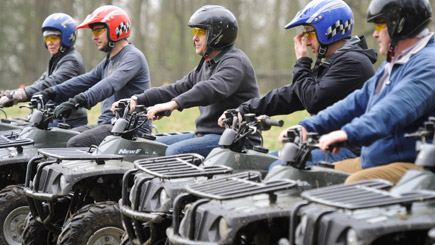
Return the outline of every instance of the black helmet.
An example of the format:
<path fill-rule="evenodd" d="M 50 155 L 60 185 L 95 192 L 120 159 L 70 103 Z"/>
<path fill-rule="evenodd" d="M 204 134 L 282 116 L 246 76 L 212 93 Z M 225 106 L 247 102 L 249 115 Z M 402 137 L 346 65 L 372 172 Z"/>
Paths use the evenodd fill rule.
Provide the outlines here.
<path fill-rule="evenodd" d="M 367 22 L 374 22 L 378 19 L 384 19 L 387 25 L 389 35 L 392 40 L 400 40 L 417 36 L 427 25 L 431 18 L 432 13 L 431 6 L 428 0 L 372 0 L 369 6 L 367 14 Z"/>
<path fill-rule="evenodd" d="M 196 11 L 191 17 L 187 25 L 193 28 L 196 27 L 202 28 L 207 30 L 207 36 L 206 43 L 208 48 L 217 49 L 223 49 L 228 46 L 234 43 L 237 37 L 238 25 L 237 21 L 235 17 L 230 11 L 225 8 L 221 6 L 215 5 L 205 5 Z"/>

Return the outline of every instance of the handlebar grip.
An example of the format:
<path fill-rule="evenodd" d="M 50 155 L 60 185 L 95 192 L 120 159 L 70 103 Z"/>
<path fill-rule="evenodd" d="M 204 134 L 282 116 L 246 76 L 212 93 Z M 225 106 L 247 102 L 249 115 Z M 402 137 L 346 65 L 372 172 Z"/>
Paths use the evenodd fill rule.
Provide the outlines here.
<path fill-rule="evenodd" d="M 342 148 L 347 148 L 349 147 L 349 143 L 346 141 L 342 141 L 344 142 L 339 142 L 331 144 L 327 147 L 327 150 L 330 151 L 335 148 L 337 147 Z"/>
<path fill-rule="evenodd" d="M 155 114 L 154 118 L 161 117 L 165 117 L 163 116 L 169 117 L 171 115 L 171 111 L 167 110 L 169 111 L 162 111 Z"/>
<path fill-rule="evenodd" d="M 265 119 L 265 123 L 271 126 L 277 126 L 282 127 L 284 123 L 284 121 L 283 120 L 275 119 L 267 118 L 269 119 Z"/>

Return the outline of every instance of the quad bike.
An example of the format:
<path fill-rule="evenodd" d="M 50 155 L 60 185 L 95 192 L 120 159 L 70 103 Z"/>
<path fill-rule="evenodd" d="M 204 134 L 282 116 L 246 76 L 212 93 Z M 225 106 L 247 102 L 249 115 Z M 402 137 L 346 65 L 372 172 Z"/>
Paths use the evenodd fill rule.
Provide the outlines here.
<path fill-rule="evenodd" d="M 30 126 L 33 124 L 29 121 L 32 115 L 34 109 L 43 109 L 41 108 L 35 108 L 31 105 L 26 105 L 24 106 L 19 106 L 19 108 L 24 108 L 22 107 L 28 108 L 31 110 L 30 114 L 28 116 L 19 118 L 7 118 L 7 113 L 1 108 L 0 107 L 0 111 L 4 114 L 5 118 L 1 118 L 0 121 L 0 131 L 4 131 L 13 132 L 19 133 L 25 126 Z"/>
<path fill-rule="evenodd" d="M 172 226 L 165 231 L 171 244 L 277 244 L 282 235 L 288 233 L 288 227 L 290 216 L 290 212 L 295 204 L 301 200 L 300 194 L 303 190 L 321 187 L 338 183 L 343 183 L 348 174 L 343 172 L 332 169 L 327 165 L 306 167 L 305 163 L 311 157 L 311 150 L 318 147 L 318 136 L 314 134 L 308 134 L 308 140 L 303 142 L 300 129 L 292 129 L 288 131 L 287 141 L 281 151 L 280 160 L 287 162 L 287 166 L 275 166 L 262 182 L 247 181 L 232 177 L 213 182 L 209 181 L 197 184 L 193 184 L 186 187 L 186 193 L 178 195 L 174 201 L 173 220 Z"/>
<path fill-rule="evenodd" d="M 133 160 L 165 155 L 167 146 L 154 140 L 155 136 L 150 134 L 138 137 L 139 128 L 147 125 L 146 110 L 143 106 L 136 106 L 135 111 L 128 116 L 129 106 L 129 99 L 120 102 L 116 110 L 119 115 L 112 129 L 112 135 L 106 137 L 98 147 L 91 147 L 87 149 L 80 148 L 76 149 L 72 148 L 40 149 L 39 155 L 30 160 L 28 164 L 24 191 L 27 198 L 31 213 L 27 217 L 23 234 L 24 244 L 55 244 L 57 240 L 61 244 L 101 244 L 119 244 L 123 230 L 118 206 L 116 202 L 121 198 L 121 182 L 123 174 L 127 171 L 134 168 Z"/>
<path fill-rule="evenodd" d="M 0 139 L 0 208 L 0 244 L 21 244 L 22 240 L 21 236 L 25 218 L 29 210 L 23 190 L 23 186 L 25 179 L 26 167 L 29 160 L 37 154 L 38 148 L 45 147 L 65 147 L 68 140 L 79 133 L 66 129 L 68 125 L 60 124 L 65 128 L 51 128 L 47 125 L 52 121 L 53 106 L 49 105 L 45 106 L 41 97 L 34 96 L 27 107 L 34 111 L 29 121 L 33 126 L 25 127 L 16 132 L 13 131 L 3 134 Z"/>
<path fill-rule="evenodd" d="M 10 141 L 2 145 L 0 151 L 0 189 L 12 184 L 23 184 L 25 177 L 25 171 L 27 163 L 37 152 L 39 148 L 65 147 L 68 140 L 72 137 L 78 134 L 78 132 L 68 130 L 68 125 L 64 124 L 60 124 L 61 128 L 50 128 L 48 125 L 51 121 L 53 117 L 53 106 L 49 105 L 44 108 L 42 98 L 34 96 L 27 107 L 39 110 L 33 111 L 32 116 L 29 121 L 33 126 L 23 128 L 19 134 L 13 133 L 1 134 L 7 137 Z M 22 144 L 26 141 L 32 141 L 32 143 Z M 13 141 L 14 138 L 20 141 Z"/>
<path fill-rule="evenodd" d="M 245 115 L 245 120 L 239 123 L 237 121 L 237 111 L 229 110 L 225 123 L 226 129 L 222 135 L 219 143 L 221 147 L 214 148 L 205 160 L 197 154 L 188 154 L 169 157 L 139 160 L 134 162 L 136 169 L 128 171 L 124 176 L 122 198 L 119 203 L 125 227 L 130 241 L 135 244 L 160 244 L 165 242 L 166 238 L 165 230 L 172 222 L 173 201 L 177 195 L 184 191 L 184 187 L 189 184 L 202 182 L 208 179 L 216 180 L 224 178 L 233 172 L 243 174 L 244 178 L 261 181 L 261 174 L 265 173 L 272 162 L 279 160 L 275 156 L 267 154 L 268 150 L 258 145 L 252 149 L 245 149 L 243 145 L 248 137 L 256 134 L 260 130 L 267 130 L 274 126 L 282 126 L 282 121 L 263 116 L 255 117 L 254 113 Z M 248 169 L 258 170 L 254 173 L 240 173 Z"/>
<path fill-rule="evenodd" d="M 422 141 L 417 142 L 418 155 L 415 164 L 423 168 L 408 170 L 396 185 L 392 188 L 392 183 L 379 179 L 367 180 L 345 185 L 337 185 L 303 192 L 302 196 L 305 200 L 297 204 L 293 211 L 290 225 L 289 240 L 283 239 L 280 244 L 346 244 L 350 245 L 385 244 L 434 244 L 435 238 L 435 144 L 425 141 L 434 138 L 435 118 L 431 117 L 422 129 L 407 137 L 421 137 Z"/>

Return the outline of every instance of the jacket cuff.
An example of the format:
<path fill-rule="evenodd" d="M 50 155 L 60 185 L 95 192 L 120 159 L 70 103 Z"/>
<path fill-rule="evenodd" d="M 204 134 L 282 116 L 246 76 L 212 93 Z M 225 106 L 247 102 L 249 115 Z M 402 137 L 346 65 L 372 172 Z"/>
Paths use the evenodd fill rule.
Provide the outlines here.
<path fill-rule="evenodd" d="M 179 108 L 177 110 L 181 112 L 184 108 L 184 106 L 179 99 L 175 98 L 170 101 L 174 101 L 178 104 Z"/>

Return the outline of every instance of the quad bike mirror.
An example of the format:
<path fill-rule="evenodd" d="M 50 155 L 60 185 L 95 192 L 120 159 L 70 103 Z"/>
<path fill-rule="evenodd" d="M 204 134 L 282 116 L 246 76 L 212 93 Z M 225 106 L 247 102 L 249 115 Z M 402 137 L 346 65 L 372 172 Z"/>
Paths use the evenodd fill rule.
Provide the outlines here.
<path fill-rule="evenodd" d="M 413 133 L 409 134 L 405 134 L 405 138 L 420 138 L 421 140 L 416 142 L 416 148 L 417 152 L 419 152 L 416 159 L 415 164 L 435 173 L 435 146 L 434 142 L 430 143 L 426 142 L 430 139 L 433 140 L 435 135 L 435 117 L 430 117 L 429 120 L 424 123 L 424 127 Z"/>
<path fill-rule="evenodd" d="M 286 142 L 280 152 L 279 157 L 280 160 L 287 162 L 287 164 L 294 167 L 298 169 L 306 169 L 306 162 L 311 159 L 311 150 L 318 148 L 318 140 L 319 138 L 317 133 L 307 133 L 307 140 L 302 142 L 302 131 L 300 127 L 296 127 L 288 130 L 287 137 L 283 140 Z"/>
<path fill-rule="evenodd" d="M 119 118 L 115 123 L 111 131 L 112 134 L 117 136 L 122 134 L 125 130 L 128 124 L 127 120 L 123 118 Z"/>
<path fill-rule="evenodd" d="M 263 115 L 256 117 L 256 115 L 252 113 L 248 113 L 243 116 L 243 121 L 239 122 L 238 115 L 238 110 L 234 109 L 227 111 L 226 118 L 233 118 L 230 120 L 223 120 L 226 128 L 221 137 L 218 145 L 229 148 L 233 151 L 238 152 L 242 152 L 244 148 L 245 143 L 249 136 L 261 133 L 261 130 L 267 130 L 274 126 L 282 126 L 284 121 L 280 120 L 272 119 L 269 116 Z M 259 152 L 266 152 L 269 150 L 260 146 L 255 147 Z"/>
<path fill-rule="evenodd" d="M 39 111 L 41 110 L 37 110 L 33 112 L 31 118 L 30 117 L 30 122 L 34 124 L 39 124 L 41 121 L 43 117 L 43 112 Z"/>
<path fill-rule="evenodd" d="M 238 113 L 239 113 L 237 109 L 228 109 L 225 114 L 225 118 L 223 121 L 223 123 L 225 127 L 225 129 L 221 136 L 218 144 L 224 147 L 229 147 L 233 142 L 237 135 L 237 125 L 239 124 L 238 119 Z"/>
<path fill-rule="evenodd" d="M 435 243 L 435 227 L 431 229 L 430 229 L 428 233 L 428 236 L 432 243 Z"/>

